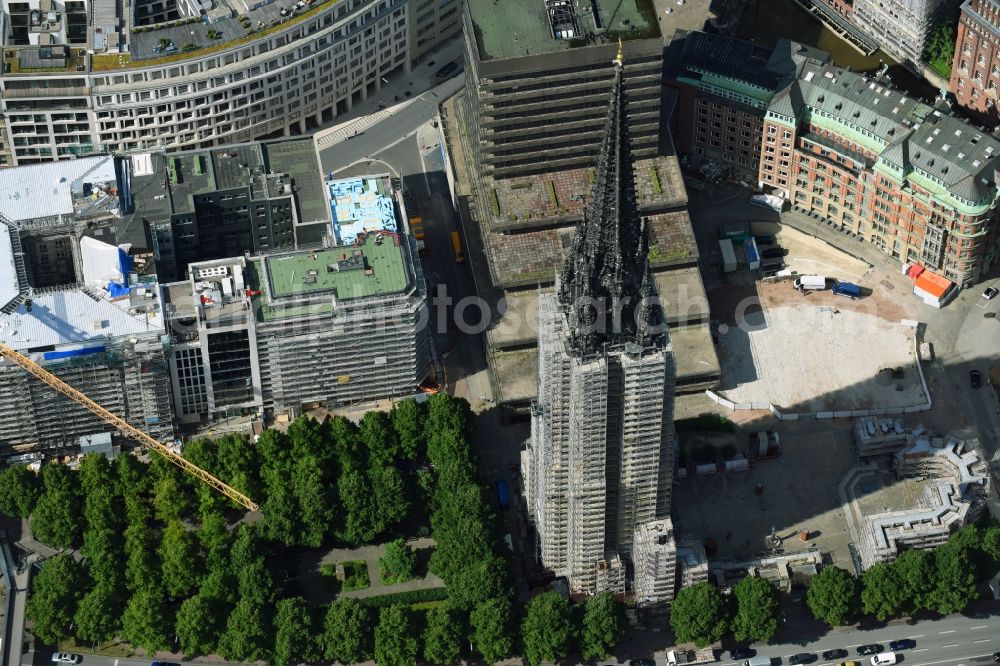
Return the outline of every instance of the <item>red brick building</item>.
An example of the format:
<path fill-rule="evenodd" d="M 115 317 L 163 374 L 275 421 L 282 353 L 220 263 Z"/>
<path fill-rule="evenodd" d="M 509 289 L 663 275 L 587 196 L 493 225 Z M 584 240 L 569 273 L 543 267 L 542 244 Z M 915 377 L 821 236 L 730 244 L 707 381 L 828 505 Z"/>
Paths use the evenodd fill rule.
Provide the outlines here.
<path fill-rule="evenodd" d="M 996 106 L 998 94 L 997 89 L 1000 84 L 1000 0 L 966 0 L 961 7 L 961 14 L 957 32 L 955 51 L 949 88 L 956 98 L 958 104 L 968 110 L 982 122 L 995 127 L 1000 119 Z"/>

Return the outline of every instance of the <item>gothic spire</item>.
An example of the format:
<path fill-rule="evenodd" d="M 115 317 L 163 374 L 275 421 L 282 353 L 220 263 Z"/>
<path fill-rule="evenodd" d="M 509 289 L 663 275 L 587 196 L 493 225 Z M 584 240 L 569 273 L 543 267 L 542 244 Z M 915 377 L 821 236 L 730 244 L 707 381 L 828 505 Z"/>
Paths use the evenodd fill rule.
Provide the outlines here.
<path fill-rule="evenodd" d="M 615 73 L 606 122 L 606 131 L 601 146 L 591 195 L 575 234 L 570 255 L 567 259 L 560 278 L 559 299 L 568 317 L 571 330 L 571 345 L 577 354 L 583 356 L 598 352 L 607 344 L 631 342 L 646 346 L 656 339 L 663 313 L 655 303 L 655 286 L 648 269 L 648 231 L 637 209 L 630 139 L 627 125 L 622 52 L 620 43 L 618 56 L 614 61 Z"/>

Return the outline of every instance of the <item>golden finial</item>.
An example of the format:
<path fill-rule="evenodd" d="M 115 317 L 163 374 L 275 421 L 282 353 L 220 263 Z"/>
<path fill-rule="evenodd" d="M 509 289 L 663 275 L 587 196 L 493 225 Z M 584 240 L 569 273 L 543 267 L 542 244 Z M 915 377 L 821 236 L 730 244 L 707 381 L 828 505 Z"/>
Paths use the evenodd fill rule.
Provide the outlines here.
<path fill-rule="evenodd" d="M 623 58 L 622 41 L 620 36 L 618 39 L 618 51 L 616 59 L 615 58 L 614 63 L 620 66 L 623 65 Z"/>

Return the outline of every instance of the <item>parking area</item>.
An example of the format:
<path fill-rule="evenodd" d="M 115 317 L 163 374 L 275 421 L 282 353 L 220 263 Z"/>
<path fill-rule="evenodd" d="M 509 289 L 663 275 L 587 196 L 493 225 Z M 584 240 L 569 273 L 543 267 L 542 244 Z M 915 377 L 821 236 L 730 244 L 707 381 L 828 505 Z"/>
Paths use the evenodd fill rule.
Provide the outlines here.
<path fill-rule="evenodd" d="M 867 263 L 849 255 L 818 239 L 789 226 L 770 221 L 750 220 L 751 232 L 756 236 L 769 236 L 774 238 L 778 246 L 788 251 L 783 260 L 786 267 L 799 274 L 816 274 L 861 284 L 871 268 Z"/>
<path fill-rule="evenodd" d="M 760 422 L 739 429 L 738 437 L 745 442 L 749 430 L 772 428 L 779 434 L 783 452 L 779 458 L 754 462 L 749 471 L 720 473 L 679 479 L 673 496 L 674 514 L 679 533 L 713 540 L 717 547 L 716 559 L 739 561 L 766 554 L 765 539 L 773 528 L 782 541 L 781 547 L 787 555 L 817 547 L 820 551 L 829 553 L 834 563 L 849 569 L 853 569 L 848 548 L 850 537 L 836 486 L 857 461 L 850 437 L 850 422 L 844 421 Z M 799 533 L 808 531 L 809 541 L 800 540 Z M 762 494 L 756 494 L 757 483 L 762 485 Z"/>

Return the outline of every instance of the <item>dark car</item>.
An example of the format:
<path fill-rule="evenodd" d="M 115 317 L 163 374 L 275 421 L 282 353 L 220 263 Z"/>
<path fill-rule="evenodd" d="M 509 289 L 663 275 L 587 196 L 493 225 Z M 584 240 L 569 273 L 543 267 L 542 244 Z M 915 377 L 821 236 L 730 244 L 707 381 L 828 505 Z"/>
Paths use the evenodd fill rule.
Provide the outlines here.
<path fill-rule="evenodd" d="M 181 666 L 180 664 L 173 662 L 151 662 L 151 666 Z"/>
<path fill-rule="evenodd" d="M 970 384 L 973 389 L 979 389 L 981 386 L 981 373 L 977 370 L 971 370 L 969 374 L 970 380 Z"/>
<path fill-rule="evenodd" d="M 737 647 L 730 651 L 730 659 L 736 661 L 745 659 L 749 659 L 755 656 L 756 651 L 748 647 Z"/>
<path fill-rule="evenodd" d="M 996 663 L 1000 663 L 1000 652 L 997 652 L 993 653 L 993 659 Z"/>
<path fill-rule="evenodd" d="M 825 660 L 836 660 L 841 659 L 847 657 L 849 653 L 846 649 L 835 649 L 831 650 L 825 651 L 822 654 L 822 658 Z"/>
<path fill-rule="evenodd" d="M 773 247 L 764 250 L 760 253 L 762 258 L 778 258 L 786 256 L 788 254 L 788 250 L 784 248 L 780 247 Z"/>
<path fill-rule="evenodd" d="M 631 659 L 629 662 L 629 666 L 655 666 L 655 661 L 652 659 Z"/>
<path fill-rule="evenodd" d="M 901 640 L 890 641 L 889 648 L 893 651 L 898 651 L 910 649 L 915 648 L 916 644 L 915 640 L 911 639 L 899 639 Z"/>
<path fill-rule="evenodd" d="M 995 287 L 987 287 L 984 291 L 982 295 L 983 298 L 988 301 L 994 299 L 1000 291 Z"/>
<path fill-rule="evenodd" d="M 797 653 L 789 657 L 789 665 L 794 666 L 805 664 L 809 664 L 817 660 L 816 654 L 811 653 Z"/>
<path fill-rule="evenodd" d="M 877 654 L 883 652 L 883 646 L 880 644 L 867 644 L 858 646 L 856 650 L 858 655 L 865 656 Z"/>
<path fill-rule="evenodd" d="M 753 237 L 754 238 L 758 246 L 765 245 L 776 245 L 777 243 L 775 236 L 771 235 L 758 235 Z"/>

